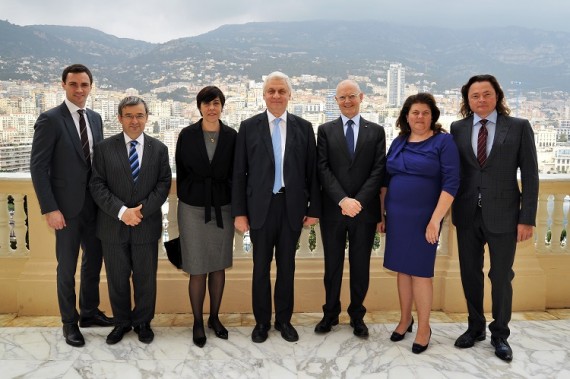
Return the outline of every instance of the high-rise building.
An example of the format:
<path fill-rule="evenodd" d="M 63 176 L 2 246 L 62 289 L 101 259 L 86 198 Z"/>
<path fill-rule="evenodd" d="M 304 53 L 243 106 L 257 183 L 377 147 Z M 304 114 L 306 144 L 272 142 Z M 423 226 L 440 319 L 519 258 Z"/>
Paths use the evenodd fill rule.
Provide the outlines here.
<path fill-rule="evenodd" d="M 387 72 L 387 104 L 391 106 L 398 107 L 402 105 L 405 99 L 405 69 L 399 62 L 394 64 L 390 64 L 390 68 Z"/>

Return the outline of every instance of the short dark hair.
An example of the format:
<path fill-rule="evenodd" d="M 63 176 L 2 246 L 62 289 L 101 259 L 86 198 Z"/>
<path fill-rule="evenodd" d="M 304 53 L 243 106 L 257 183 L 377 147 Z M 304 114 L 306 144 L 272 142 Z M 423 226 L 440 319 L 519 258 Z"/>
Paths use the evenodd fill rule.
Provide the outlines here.
<path fill-rule="evenodd" d="M 69 73 L 85 73 L 88 75 L 91 85 L 93 82 L 93 77 L 91 71 L 85 66 L 81 64 L 72 64 L 64 69 L 62 75 L 62 82 L 66 84 L 67 77 Z"/>
<path fill-rule="evenodd" d="M 128 96 L 121 100 L 121 101 L 118 106 L 118 115 L 122 117 L 122 111 L 125 107 L 130 106 L 134 106 L 139 104 L 143 104 L 144 106 L 145 112 L 147 116 L 149 112 L 147 104 L 146 103 L 143 99 L 137 96 Z"/>
<path fill-rule="evenodd" d="M 496 109 L 498 114 L 508 115 L 510 114 L 510 110 L 506 103 L 504 93 L 499 84 L 497 79 L 493 75 L 487 74 L 480 75 L 476 75 L 470 78 L 466 84 L 462 86 L 461 91 L 462 97 L 462 101 L 460 111 L 461 115 L 465 117 L 471 116 L 474 112 L 470 109 L 468 95 L 471 85 L 477 82 L 489 82 L 493 87 L 497 95 L 497 100 Z"/>
<path fill-rule="evenodd" d="M 434 135 L 442 132 L 446 132 L 438 121 L 440 115 L 440 111 L 436 104 L 435 98 L 429 93 L 419 93 L 410 96 L 405 100 L 396 123 L 396 127 L 400 129 L 399 135 L 411 135 L 411 128 L 407 120 L 407 116 L 409 113 L 413 104 L 424 104 L 428 105 L 431 111 L 431 122 L 430 129 L 434 131 Z"/>
<path fill-rule="evenodd" d="M 208 103 L 218 98 L 220 101 L 223 109 L 225 102 L 225 97 L 222 91 L 218 87 L 214 86 L 206 86 L 200 90 L 196 96 L 197 107 L 200 112 L 200 107 L 202 103 Z"/>

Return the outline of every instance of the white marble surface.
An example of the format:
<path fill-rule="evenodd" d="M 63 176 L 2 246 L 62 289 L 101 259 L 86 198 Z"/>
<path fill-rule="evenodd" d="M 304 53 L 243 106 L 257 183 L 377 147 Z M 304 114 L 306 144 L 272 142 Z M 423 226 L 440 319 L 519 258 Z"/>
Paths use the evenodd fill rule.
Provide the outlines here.
<path fill-rule="evenodd" d="M 509 340 L 514 352 L 514 360 L 509 364 L 495 357 L 489 338 L 470 349 L 458 349 L 453 346 L 456 337 L 464 331 L 466 326 L 462 323 L 432 323 L 433 334 L 428 350 L 418 356 L 411 352 L 414 333 L 408 334 L 404 340 L 396 343 L 389 341 L 389 336 L 396 324 L 369 324 L 370 338 L 364 341 L 352 335 L 352 329 L 347 325 L 340 325 L 324 336 L 314 334 L 312 326 L 297 326 L 300 338 L 297 343 L 285 342 L 273 328 L 268 340 L 260 345 L 250 340 L 251 327 L 231 327 L 229 340 L 216 339 L 211 331 L 207 331 L 208 341 L 203 350 L 193 345 L 191 329 L 182 327 L 155 327 L 155 341 L 148 345 L 139 342 L 134 332 L 128 333 L 122 341 L 110 347 L 104 341 L 111 328 L 97 328 L 81 329 L 87 342 L 83 348 L 75 348 L 65 344 L 60 327 L 0 327 L 0 378 L 197 378 L 398 378 L 570 378 L 570 320 L 552 321 L 511 321 L 512 334 Z"/>

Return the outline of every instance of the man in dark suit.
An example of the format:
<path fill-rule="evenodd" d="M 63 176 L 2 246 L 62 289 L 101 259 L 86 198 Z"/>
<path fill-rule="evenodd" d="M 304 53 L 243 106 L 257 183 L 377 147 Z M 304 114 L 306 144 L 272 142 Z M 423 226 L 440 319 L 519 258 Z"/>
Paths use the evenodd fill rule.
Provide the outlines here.
<path fill-rule="evenodd" d="M 494 321 L 489 324 L 491 343 L 495 348 L 495 353 L 501 360 L 512 361 L 512 351 L 507 341 L 510 334 L 508 324 L 511 318 L 513 265 L 517 243 L 532 238 L 536 215 L 539 186 L 536 150 L 533 131 L 528 120 L 508 116 L 511 110 L 505 105 L 504 94 L 496 78 L 490 75 L 478 75 L 473 77 L 461 88 L 462 98 L 461 113 L 465 118 L 451 124 L 451 131 L 459 151 L 461 164 L 461 183 L 451 211 L 457 231 L 461 277 L 469 315 L 467 331 L 456 340 L 455 346 L 462 348 L 472 347 L 476 341 L 484 341 L 486 323 L 483 306 L 484 284 L 484 245 L 488 244 L 490 255 L 490 267 L 489 276 L 492 287 L 492 314 Z M 517 183 L 517 169 L 520 169 L 522 192 Z"/>
<path fill-rule="evenodd" d="M 166 200 L 171 184 L 171 170 L 169 164 L 167 147 L 161 142 L 143 133 L 148 117 L 148 109 L 146 104 L 140 97 L 130 96 L 121 101 L 118 108 L 118 118 L 123 128 L 123 132 L 108 138 L 94 148 L 93 172 L 90 185 L 93 197 L 99 208 L 97 223 L 97 235 L 101 239 L 109 287 L 109 294 L 115 320 L 115 327 L 105 340 L 109 344 L 116 344 L 133 326 L 139 340 L 144 343 L 150 343 L 155 338 L 150 323 L 154 316 L 156 297 L 156 277 L 158 257 L 158 241 L 161 237 L 162 225 L 162 214 L 161 207 Z M 135 306 L 131 311 L 131 297 L 130 282 L 132 276 Z"/>
<path fill-rule="evenodd" d="M 232 214 L 235 218 L 235 228 L 242 233 L 250 229 L 253 246 L 253 260 L 252 301 L 256 325 L 252 333 L 252 341 L 260 343 L 267 339 L 272 313 L 270 271 L 274 247 L 277 271 L 274 295 L 275 309 L 275 327 L 286 341 L 298 341 L 298 333 L 290 323 L 294 301 L 294 280 L 296 245 L 303 226 L 315 225 L 320 213 L 320 198 L 316 167 L 316 148 L 314 132 L 311 123 L 286 111 L 292 90 L 288 76 L 280 72 L 273 72 L 266 77 L 263 88 L 263 94 L 268 110 L 241 123 L 236 142 L 232 191 Z"/>
<path fill-rule="evenodd" d="M 338 324 L 341 310 L 340 294 L 347 236 L 348 236 L 350 275 L 350 294 L 351 302 L 347 309 L 354 335 L 363 338 L 368 337 L 368 329 L 363 320 L 366 310 L 363 304 L 369 285 L 370 258 L 377 224 L 380 220 L 381 211 L 379 198 L 381 182 L 384 174 L 386 153 L 385 131 L 380 125 L 367 121 L 360 116 L 360 104 L 364 96 L 357 83 L 351 80 L 344 80 L 338 84 L 335 98 L 342 115 L 337 119 L 319 126 L 317 142 L 318 161 L 318 171 L 322 189 L 323 210 L 320 224 L 324 250 L 325 265 L 324 282 L 326 294 L 326 300 L 323 306 L 324 317 L 315 327 L 315 333 L 328 333 L 332 326 Z"/>
<path fill-rule="evenodd" d="M 42 211 L 49 227 L 54 229 L 56 234 L 57 288 L 59 307 L 63 325 L 63 334 L 67 343 L 73 346 L 83 346 L 85 342 L 77 324 L 82 327 L 97 326 L 112 326 L 113 320 L 105 316 L 98 308 L 100 302 L 99 289 L 100 273 L 102 265 L 101 242 L 95 237 L 95 222 L 97 209 L 88 189 L 88 184 L 91 173 L 91 153 L 93 146 L 103 139 L 102 121 L 99 114 L 85 107 L 92 85 L 93 78 L 89 69 L 83 65 L 75 64 L 65 68 L 62 75 L 62 86 L 67 94 L 63 104 L 41 114 L 36 122 L 32 146 L 30 170 L 35 191 Z M 82 257 L 79 300 L 79 313 L 76 308 L 75 277 L 80 245 L 82 250 Z"/>

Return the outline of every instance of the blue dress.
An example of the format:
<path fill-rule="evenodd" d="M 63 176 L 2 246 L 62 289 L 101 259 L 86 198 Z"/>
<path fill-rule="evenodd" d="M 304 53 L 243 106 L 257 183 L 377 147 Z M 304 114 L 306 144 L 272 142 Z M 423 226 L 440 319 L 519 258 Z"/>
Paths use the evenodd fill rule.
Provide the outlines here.
<path fill-rule="evenodd" d="M 386 221 L 386 244 L 384 260 L 384 267 L 393 271 L 420 277 L 433 277 L 437 244 L 429 244 L 425 237 L 426 228 L 443 190 L 454 196 L 459 188 L 459 155 L 451 134 L 440 133 L 420 142 L 407 142 L 407 136 L 399 136 L 392 143 L 387 156 L 387 190 L 385 201 Z"/>

